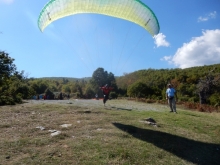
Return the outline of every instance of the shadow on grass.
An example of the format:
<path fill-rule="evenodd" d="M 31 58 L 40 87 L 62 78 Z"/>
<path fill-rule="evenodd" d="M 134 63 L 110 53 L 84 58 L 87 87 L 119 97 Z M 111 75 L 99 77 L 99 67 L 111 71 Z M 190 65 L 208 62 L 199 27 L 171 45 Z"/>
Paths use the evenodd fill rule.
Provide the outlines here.
<path fill-rule="evenodd" d="M 219 164 L 220 160 L 220 146 L 219 144 L 215 144 L 207 143 L 191 140 L 186 138 L 171 134 L 154 130 L 144 129 L 129 125 L 125 125 L 120 123 L 113 123 L 114 126 L 130 134 L 134 137 L 146 142 L 151 143 L 156 146 L 179 157 L 180 158 L 193 163 L 201 165 L 212 165 Z"/>
<path fill-rule="evenodd" d="M 133 109 L 124 108 L 120 107 L 116 107 L 112 106 L 110 107 L 117 110 L 124 110 L 131 111 Z"/>

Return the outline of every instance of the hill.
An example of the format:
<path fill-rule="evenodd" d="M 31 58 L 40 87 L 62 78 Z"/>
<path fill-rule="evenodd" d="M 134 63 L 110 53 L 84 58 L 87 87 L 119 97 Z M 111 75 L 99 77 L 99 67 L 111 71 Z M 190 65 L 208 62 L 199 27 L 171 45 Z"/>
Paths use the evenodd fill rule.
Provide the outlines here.
<path fill-rule="evenodd" d="M 156 86 L 160 88 L 166 88 L 167 83 L 169 83 L 173 80 L 173 83 L 177 83 L 176 86 L 177 86 L 181 83 L 197 84 L 199 79 L 204 77 L 205 76 L 209 73 L 209 71 L 214 69 L 214 74 L 219 74 L 220 72 L 220 64 L 217 64 L 213 65 L 193 67 L 184 69 L 175 68 L 177 69 L 151 69 L 151 68 L 143 70 L 136 71 L 117 78 L 117 83 L 118 87 L 125 88 L 134 83 L 134 82 L 141 81 L 151 86 Z"/>
<path fill-rule="evenodd" d="M 44 77 L 40 78 L 37 79 L 41 79 L 52 80 L 59 81 L 65 79 L 69 81 L 73 81 L 80 80 L 78 81 L 83 80 L 88 81 L 92 78 L 90 77 L 79 78 L 65 77 Z"/>

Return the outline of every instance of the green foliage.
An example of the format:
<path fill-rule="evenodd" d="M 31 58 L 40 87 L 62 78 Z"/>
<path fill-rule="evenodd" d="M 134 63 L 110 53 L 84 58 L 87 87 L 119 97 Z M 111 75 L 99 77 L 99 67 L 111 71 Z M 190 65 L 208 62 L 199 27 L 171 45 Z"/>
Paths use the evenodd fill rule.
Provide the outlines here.
<path fill-rule="evenodd" d="M 3 105 L 15 105 L 15 101 L 13 97 L 2 95 L 0 97 L 0 103 L 1 107 Z"/>
<path fill-rule="evenodd" d="M 29 86 L 27 78 L 24 75 L 24 71 L 18 72 L 17 70 L 16 72 L 16 67 L 14 63 L 13 65 L 14 59 L 10 58 L 8 53 L 1 51 L 0 52 L 0 94 L 1 92 L 0 101 L 0 105 L 13 105 L 17 103 L 22 103 L 22 99 L 26 99 L 30 98 L 33 93 L 34 93 L 33 89 Z"/>
<path fill-rule="evenodd" d="M 22 103 L 23 95 L 22 93 L 17 93 L 19 94 L 16 94 L 14 98 L 13 98 L 16 103 Z"/>
<path fill-rule="evenodd" d="M 108 75 L 107 70 L 106 72 L 103 68 L 99 68 L 97 69 L 93 72 L 92 79 L 90 81 L 93 86 L 97 88 L 98 87 L 102 86 L 109 83 L 107 80 Z"/>
<path fill-rule="evenodd" d="M 219 89 L 220 89 L 220 73 L 214 74 L 215 67 L 214 69 L 209 71 L 204 77 L 200 78 L 199 83 L 197 85 L 197 89 L 196 91 L 199 95 L 200 99 L 200 103 L 202 104 L 206 104 L 209 97 L 214 93 Z"/>
<path fill-rule="evenodd" d="M 209 101 L 211 105 L 216 106 L 220 106 L 220 93 L 216 93 L 218 92 L 215 93 L 209 97 Z"/>
<path fill-rule="evenodd" d="M 48 87 L 45 91 L 45 96 L 46 94 L 47 99 L 54 99 L 54 94 Z"/>
<path fill-rule="evenodd" d="M 85 90 L 85 94 L 86 98 L 94 98 L 95 97 L 95 93 L 91 86 L 87 86 Z"/>
<path fill-rule="evenodd" d="M 108 84 L 110 86 L 115 87 L 113 88 L 117 87 L 116 85 L 116 81 L 113 73 L 110 72 L 109 74 L 108 72 L 103 69 L 105 68 L 99 68 L 97 69 L 93 72 L 92 78 L 90 82 L 93 86 L 97 87 L 104 86 L 106 84 Z"/>
<path fill-rule="evenodd" d="M 122 97 L 123 96 L 127 96 L 127 89 L 118 88 L 118 96 Z"/>
<path fill-rule="evenodd" d="M 14 59 L 9 56 L 9 54 L 3 51 L 0 51 L 0 79 L 1 77 L 0 81 L 0 85 L 2 84 L 4 80 L 8 78 L 16 71 L 16 67 L 15 64 L 13 64 Z"/>
<path fill-rule="evenodd" d="M 62 91 L 66 93 L 71 93 L 71 89 L 69 85 L 67 84 L 66 84 L 62 86 Z"/>
<path fill-rule="evenodd" d="M 138 88 L 141 97 L 145 97 L 155 99 L 165 99 L 165 94 L 166 88 L 168 83 L 172 83 L 176 89 L 179 100 L 198 102 L 199 100 L 199 96 L 196 90 L 200 79 L 205 77 L 208 75 L 209 71 L 214 69 L 215 72 L 212 75 L 213 80 L 217 80 L 220 72 L 220 64 L 216 64 L 214 65 L 204 66 L 188 68 L 184 69 L 158 69 L 160 70 L 152 69 L 140 70 L 117 78 L 116 80 L 119 90 L 120 96 L 125 96 L 127 95 L 123 92 L 127 90 L 127 94 L 132 94 L 132 96 L 140 97 L 139 94 L 134 92 L 130 93 L 132 87 L 135 83 L 140 82 L 147 85 L 149 87 L 155 92 L 149 95 L 143 94 L 147 92 L 142 92 Z M 220 82 L 212 85 L 212 89 L 210 95 L 211 97 L 215 90 L 218 94 L 220 90 Z"/>
<path fill-rule="evenodd" d="M 100 96 L 101 94 L 102 96 L 102 91 L 99 90 L 99 87 L 104 86 L 106 84 L 107 84 L 112 87 L 114 88 L 114 92 L 115 90 L 116 92 L 118 87 L 117 87 L 115 78 L 113 73 L 108 73 L 108 72 L 103 69 L 105 68 L 97 68 L 93 73 L 92 77 L 90 81 L 90 85 L 91 84 L 94 91 L 96 93 Z"/>
<path fill-rule="evenodd" d="M 118 98 L 118 94 L 115 92 L 110 92 L 109 97 L 112 99 L 117 99 Z"/>
<path fill-rule="evenodd" d="M 20 79 L 16 76 L 11 76 L 10 81 L 8 81 L 8 89 L 7 91 L 9 95 L 15 96 L 19 94 L 19 97 L 23 99 L 27 99 L 31 98 L 31 97 L 35 92 L 29 85 L 27 82 L 25 82 L 24 78 L 20 78 Z"/>
<path fill-rule="evenodd" d="M 35 80 L 30 81 L 30 86 L 35 90 L 36 94 L 40 94 L 45 92 L 45 91 L 49 86 L 48 81 L 46 80 L 35 79 Z"/>
<path fill-rule="evenodd" d="M 153 90 L 148 86 L 144 83 L 140 82 L 137 82 L 129 86 L 127 94 L 132 97 L 134 97 L 143 98 L 148 97 L 148 96 L 153 94 Z"/>

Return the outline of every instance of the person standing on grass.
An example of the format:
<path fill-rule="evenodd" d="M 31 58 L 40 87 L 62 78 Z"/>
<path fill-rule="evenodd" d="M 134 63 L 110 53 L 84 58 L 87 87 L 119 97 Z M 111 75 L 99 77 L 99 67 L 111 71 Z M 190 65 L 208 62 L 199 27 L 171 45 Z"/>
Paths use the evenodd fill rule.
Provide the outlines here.
<path fill-rule="evenodd" d="M 171 84 L 168 84 L 168 87 L 166 91 L 166 98 L 168 101 L 168 103 L 170 107 L 170 112 L 172 112 L 177 113 L 176 108 L 176 102 L 177 98 L 176 91 L 172 86 Z"/>
<path fill-rule="evenodd" d="M 104 107 L 106 102 L 109 98 L 109 94 L 111 91 L 111 90 L 115 89 L 113 87 L 109 87 L 107 83 L 106 85 L 102 87 L 98 87 L 103 91 L 104 98 L 103 101 Z"/>
<path fill-rule="evenodd" d="M 97 101 L 98 99 L 98 94 L 95 95 L 96 99 Z"/>

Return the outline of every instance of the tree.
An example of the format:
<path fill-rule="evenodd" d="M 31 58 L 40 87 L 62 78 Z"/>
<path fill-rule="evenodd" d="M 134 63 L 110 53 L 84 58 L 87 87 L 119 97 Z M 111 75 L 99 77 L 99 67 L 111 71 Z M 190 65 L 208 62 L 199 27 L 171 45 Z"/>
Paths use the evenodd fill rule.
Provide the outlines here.
<path fill-rule="evenodd" d="M 198 84 L 197 85 L 197 92 L 199 96 L 200 100 L 200 104 L 205 104 L 207 103 L 207 99 L 208 99 L 210 95 L 214 93 L 216 88 L 219 84 L 220 78 L 220 73 L 219 73 L 216 75 L 213 74 L 214 70 L 215 69 L 211 70 L 210 70 L 208 74 L 203 78 L 200 79 Z"/>
<path fill-rule="evenodd" d="M 85 89 L 85 94 L 86 98 L 91 99 L 89 98 L 94 98 L 95 96 L 95 94 L 91 87 L 92 86 L 87 85 L 87 87 Z"/>
<path fill-rule="evenodd" d="M 70 85 L 68 85 L 66 84 L 62 86 L 62 91 L 66 93 L 71 93 Z"/>
<path fill-rule="evenodd" d="M 5 80 L 6 79 L 10 77 L 16 70 L 16 68 L 15 64 L 13 64 L 14 59 L 10 57 L 9 58 L 9 54 L 3 51 L 0 51 L 0 85 L 2 85 L 2 84 Z"/>
<path fill-rule="evenodd" d="M 137 82 L 133 84 L 128 87 L 127 95 L 128 94 L 130 96 L 140 98 L 144 98 L 148 96 L 153 94 L 153 92 L 151 88 L 149 87 L 144 83 L 140 82 Z"/>
<path fill-rule="evenodd" d="M 40 94 L 44 93 L 47 88 L 49 87 L 48 80 L 40 80 L 42 79 L 39 80 L 37 79 L 31 82 L 31 86 L 36 92 L 36 94 Z"/>
<path fill-rule="evenodd" d="M 20 73 L 16 72 L 13 76 L 11 76 L 9 80 L 7 82 L 8 86 L 9 86 L 7 90 L 8 94 L 13 97 L 17 97 L 17 102 L 18 100 L 18 96 L 19 98 L 20 96 L 20 100 L 25 99 L 28 99 L 32 97 L 35 93 L 34 89 L 29 85 L 27 81 L 24 77 L 23 75 L 23 71 Z M 19 101 L 19 103 L 20 102 L 22 101 Z"/>
<path fill-rule="evenodd" d="M 104 70 L 104 68 L 100 68 L 96 69 L 93 73 L 91 81 L 90 81 L 93 86 L 95 87 L 99 87 L 104 85 L 105 84 L 109 83 L 108 80 L 108 75 L 107 71 Z"/>
<path fill-rule="evenodd" d="M 113 73 L 108 73 L 108 72 L 103 69 L 105 68 L 98 68 L 93 72 L 92 79 L 91 78 L 90 82 L 95 93 L 99 93 L 99 95 L 101 94 L 99 88 L 100 86 L 104 86 L 105 84 L 109 84 L 108 85 L 113 87 L 115 91 L 117 91 L 117 87 L 115 78 Z"/>
<path fill-rule="evenodd" d="M 1 92 L 0 99 L 0 105 L 4 105 L 9 104 L 7 105 L 12 105 L 16 103 L 21 103 L 22 101 L 22 99 L 26 99 L 30 98 L 31 94 L 33 94 L 34 93 L 33 88 L 29 87 L 28 81 L 26 77 L 24 75 L 24 71 L 19 72 L 17 71 L 16 70 L 16 66 L 17 65 L 13 64 L 14 60 L 13 58 L 9 57 L 9 54 L 3 51 L 0 51 L 0 94 Z"/>

